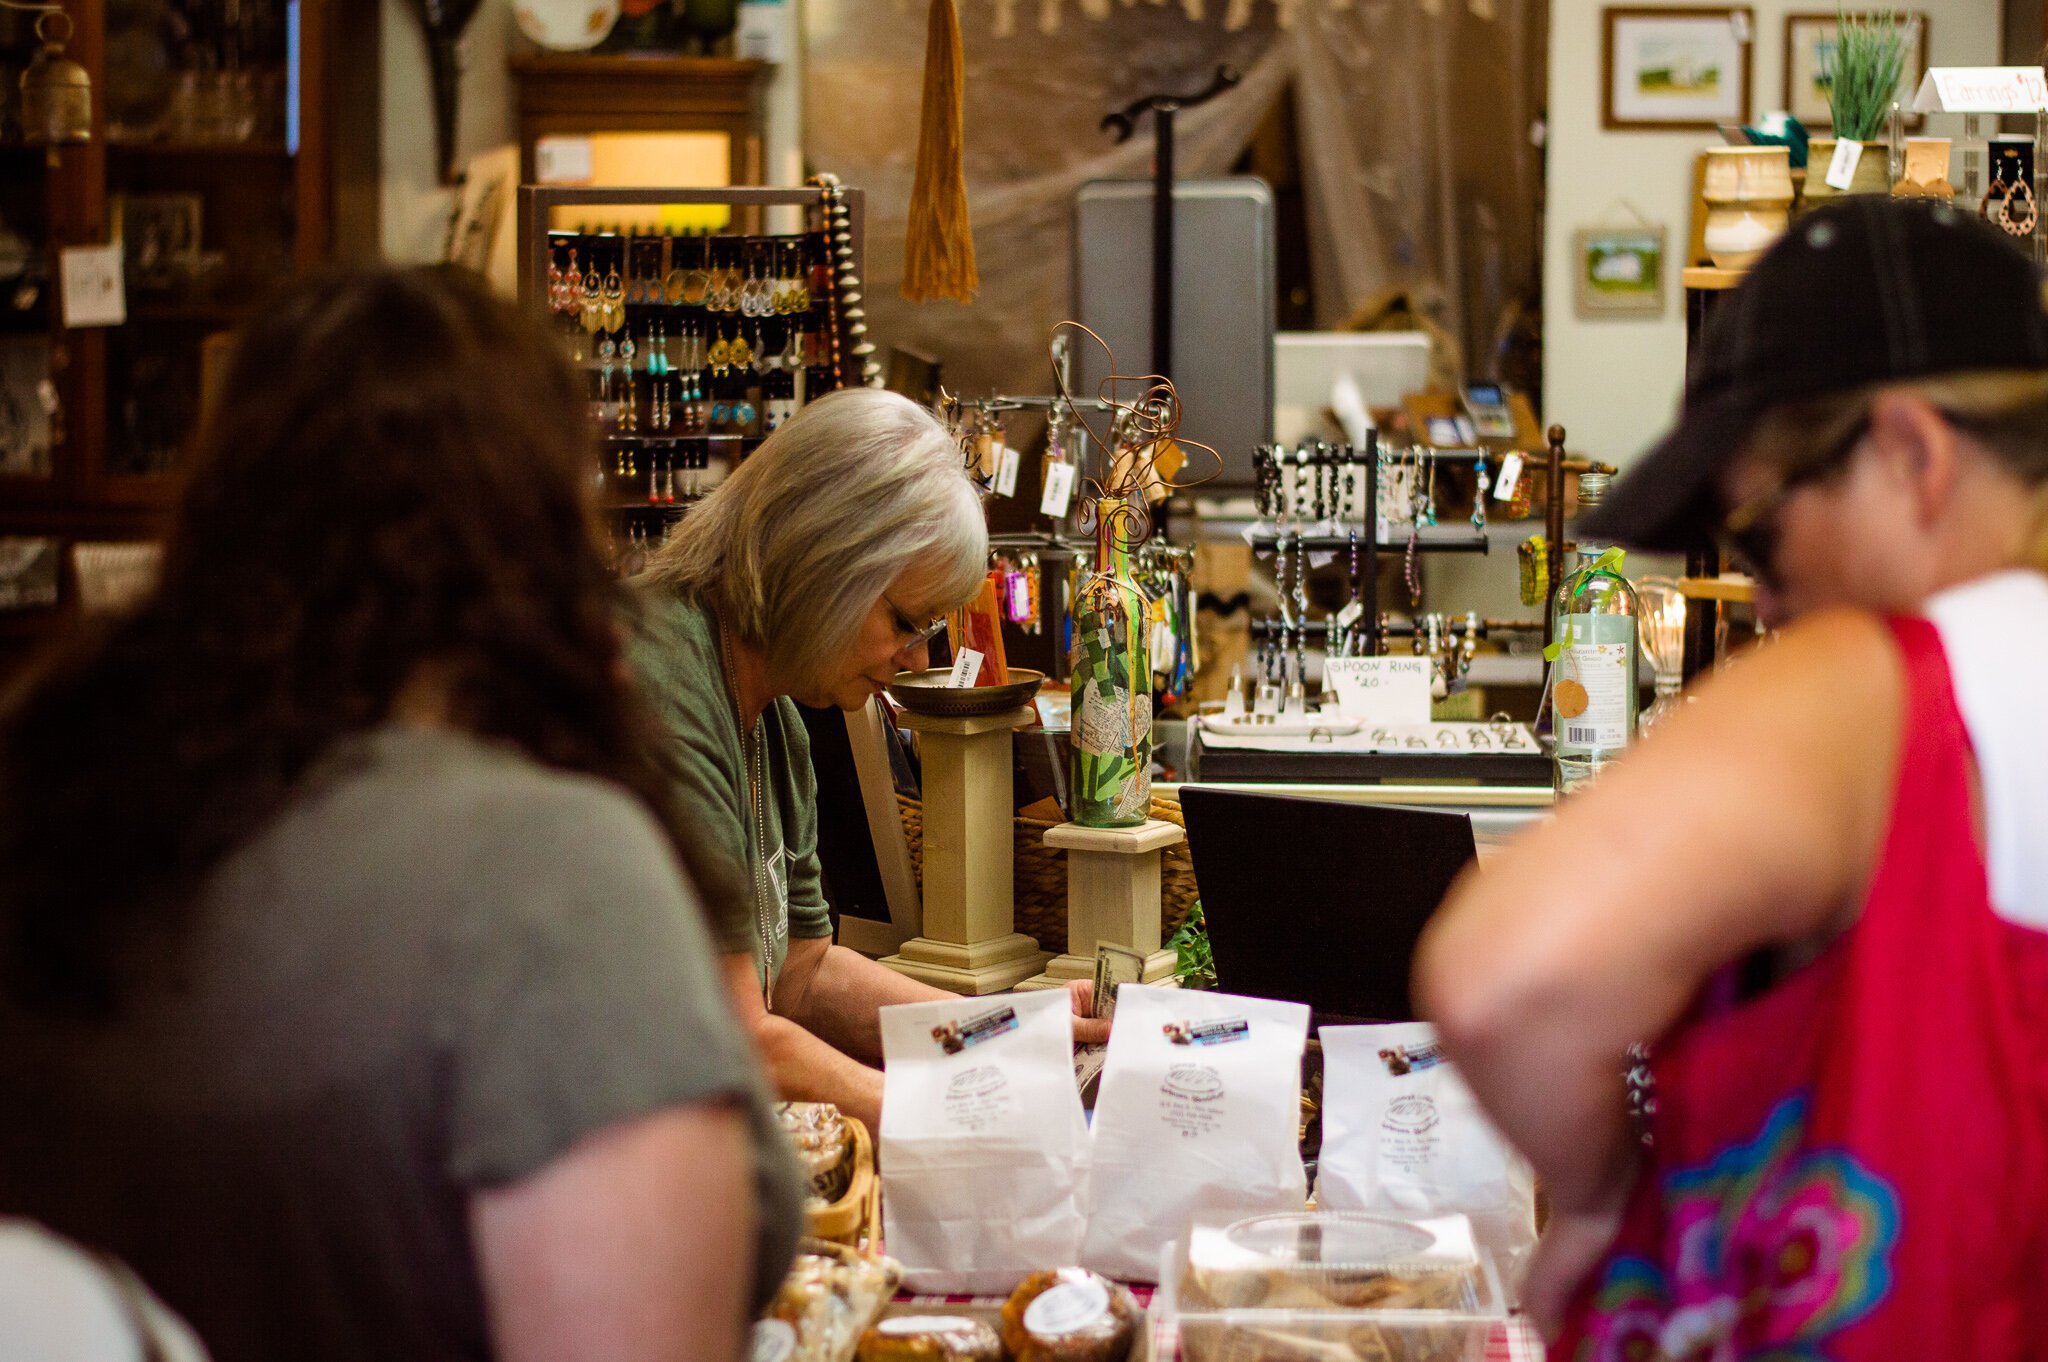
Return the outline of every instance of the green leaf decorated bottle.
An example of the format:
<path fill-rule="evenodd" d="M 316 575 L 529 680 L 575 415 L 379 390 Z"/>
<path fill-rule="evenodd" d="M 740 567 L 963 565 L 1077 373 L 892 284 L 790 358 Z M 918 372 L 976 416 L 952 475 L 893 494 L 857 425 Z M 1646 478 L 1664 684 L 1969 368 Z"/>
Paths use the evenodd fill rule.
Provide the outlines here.
<path fill-rule="evenodd" d="M 1553 597 L 1550 700 L 1553 719 L 1555 789 L 1561 797 L 1581 786 L 1621 755 L 1637 734 L 1640 600 L 1624 573 L 1622 551 L 1582 540 L 1577 546 L 1577 567 L 1565 576 Z M 1608 478 L 1590 473 L 1581 476 L 1580 505 L 1597 504 Z"/>
<path fill-rule="evenodd" d="M 1148 820 L 1150 808 L 1152 740 L 1151 668 L 1148 653 L 1149 602 L 1131 570 L 1130 552 L 1142 522 L 1125 500 L 1105 498 L 1096 502 L 1097 570 L 1082 586 L 1073 610 L 1073 639 L 1070 652 L 1071 728 L 1070 817 L 1083 826 L 1107 828 L 1135 826 Z"/>

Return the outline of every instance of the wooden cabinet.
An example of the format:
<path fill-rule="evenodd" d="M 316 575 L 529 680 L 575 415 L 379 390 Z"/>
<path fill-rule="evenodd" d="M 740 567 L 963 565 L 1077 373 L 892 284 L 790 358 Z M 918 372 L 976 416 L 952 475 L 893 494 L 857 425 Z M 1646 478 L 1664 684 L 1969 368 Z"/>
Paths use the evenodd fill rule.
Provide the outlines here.
<path fill-rule="evenodd" d="M 707 131 L 727 138 L 727 185 L 759 185 L 763 174 L 762 89 L 772 66 L 755 60 L 654 55 L 537 55 L 513 57 L 508 64 L 515 84 L 523 183 L 536 182 L 535 145 L 543 137 Z M 674 181 L 670 178 L 649 180 L 647 187 Z"/>
<path fill-rule="evenodd" d="M 0 673 L 78 611 L 73 549 L 79 543 L 147 541 L 159 533 L 199 416 L 204 375 L 226 352 L 225 338 L 275 286 L 294 272 L 336 257 L 372 258 L 377 254 L 377 9 L 335 0 L 65 0 L 77 31 L 68 51 L 93 78 L 93 140 L 61 149 L 0 145 L 0 223 L 28 244 L 32 264 L 11 282 L 0 277 L 0 302 L 20 303 L 40 279 L 40 295 L 31 307 L 0 307 L 0 351 L 9 403 L 31 402 L 51 436 L 42 464 L 0 452 L 0 541 L 54 540 L 62 567 L 55 605 L 12 608 L 0 581 Z M 118 326 L 66 328 L 55 282 L 64 249 L 121 244 L 127 320 Z M 25 25 L 0 59 L 19 62 L 32 50 Z M 46 355 L 47 374 L 30 373 L 35 354 Z"/>

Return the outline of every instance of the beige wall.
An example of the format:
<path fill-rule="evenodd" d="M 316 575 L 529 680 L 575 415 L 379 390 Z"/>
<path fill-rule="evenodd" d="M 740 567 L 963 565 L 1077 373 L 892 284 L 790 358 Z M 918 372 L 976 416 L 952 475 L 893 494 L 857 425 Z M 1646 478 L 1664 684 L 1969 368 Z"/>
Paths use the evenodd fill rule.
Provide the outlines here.
<path fill-rule="evenodd" d="M 1545 420 L 1566 424 L 1575 450 L 1625 465 L 1661 433 L 1674 413 L 1684 380 L 1683 300 L 1677 276 L 1688 227 L 1692 160 L 1698 149 L 1718 142 L 1711 133 L 1607 133 L 1600 128 L 1601 0 L 1552 0 L 1549 74 L 1550 108 L 1545 245 Z M 1652 222 L 1668 227 L 1667 307 L 1661 319 L 1582 321 L 1574 313 L 1571 243 L 1576 229 L 1627 222 L 1624 199 Z M 1937 65 L 1996 65 L 2001 45 L 2000 0 L 1907 0 L 1907 6 L 1930 13 L 1930 63 Z M 1752 117 L 1759 117 L 1782 103 L 1783 16 L 1788 12 L 1827 12 L 1831 0 L 1751 0 L 1755 15 Z M 1960 119 L 1937 117 L 1927 131 L 1932 135 L 1958 135 Z M 1628 0 L 1632 4 L 1665 4 L 1668 0 Z"/>

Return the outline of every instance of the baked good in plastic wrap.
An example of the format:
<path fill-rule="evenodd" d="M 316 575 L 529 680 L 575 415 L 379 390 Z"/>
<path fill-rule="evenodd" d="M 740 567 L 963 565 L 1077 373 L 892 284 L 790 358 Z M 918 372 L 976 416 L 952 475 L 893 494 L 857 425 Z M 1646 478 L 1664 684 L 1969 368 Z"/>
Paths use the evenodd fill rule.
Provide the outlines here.
<path fill-rule="evenodd" d="M 779 1123 L 792 1142 L 810 1180 L 811 1196 L 819 1202 L 830 1204 L 845 1194 L 852 1174 L 851 1148 L 852 1138 L 843 1115 L 836 1106 L 827 1103 L 787 1102 L 777 1107 Z"/>
<path fill-rule="evenodd" d="M 1489 1337 L 1506 1318 L 1497 1277 L 1461 1215 L 1411 1222 L 1355 1213 L 1308 1212 L 1259 1217 L 1224 1226 L 1197 1225 L 1181 1253 L 1170 1296 L 1158 1303 L 1178 1336 L 1182 1362 L 1482 1362 Z"/>
<path fill-rule="evenodd" d="M 817 1240 L 805 1240 L 792 1268 L 761 1320 L 755 1324 L 751 1356 L 759 1362 L 853 1362 L 863 1335 L 895 1293 L 902 1271 L 895 1262 Z"/>
<path fill-rule="evenodd" d="M 1071 1267 L 1034 1273 L 1018 1286 L 1002 1309 L 1002 1340 L 1013 1362 L 1122 1362 L 1130 1355 L 1142 1315 L 1133 1297 L 1124 1287 L 1085 1269 Z"/>
<path fill-rule="evenodd" d="M 898 1315 L 880 1320 L 861 1339 L 856 1362 L 1004 1362 L 1003 1345 L 995 1330 L 983 1322 L 960 1315 Z"/>

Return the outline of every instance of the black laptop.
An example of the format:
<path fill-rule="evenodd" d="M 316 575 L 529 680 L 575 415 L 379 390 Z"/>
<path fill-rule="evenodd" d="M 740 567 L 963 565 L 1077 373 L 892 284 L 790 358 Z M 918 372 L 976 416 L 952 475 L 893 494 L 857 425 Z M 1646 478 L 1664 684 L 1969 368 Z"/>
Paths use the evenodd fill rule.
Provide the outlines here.
<path fill-rule="evenodd" d="M 1461 814 L 1330 800 L 1264 795 L 1183 785 L 1179 793 L 1221 991 L 1305 1003 L 1318 1023 L 1414 1020 L 1409 984 L 1412 957 L 1424 925 L 1475 852 L 1471 819 Z"/>

